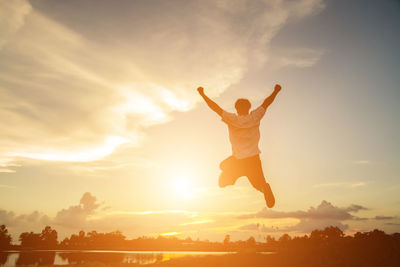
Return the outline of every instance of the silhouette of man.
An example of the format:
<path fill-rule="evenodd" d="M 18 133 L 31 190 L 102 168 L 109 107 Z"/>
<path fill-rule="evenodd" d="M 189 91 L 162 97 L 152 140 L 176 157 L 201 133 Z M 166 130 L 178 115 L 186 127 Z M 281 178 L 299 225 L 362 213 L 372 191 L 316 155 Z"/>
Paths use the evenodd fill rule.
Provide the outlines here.
<path fill-rule="evenodd" d="M 225 187 L 229 185 L 234 185 L 238 178 L 242 176 L 246 176 L 254 188 L 263 193 L 267 206 L 271 209 L 275 204 L 275 199 L 270 186 L 265 180 L 259 155 L 261 153 L 258 147 L 260 136 L 259 128 L 260 122 L 264 115 L 268 107 L 274 100 L 281 89 L 280 85 L 276 83 L 273 93 L 268 97 L 264 101 L 260 106 L 249 113 L 252 104 L 246 99 L 238 99 L 235 104 L 237 114 L 228 112 L 224 110 L 206 95 L 202 86 L 197 89 L 199 93 L 203 98 L 209 107 L 221 117 L 223 122 L 227 124 L 229 132 L 229 137 L 232 147 L 232 155 L 220 163 L 220 168 L 222 172 L 219 177 L 219 187 Z"/>

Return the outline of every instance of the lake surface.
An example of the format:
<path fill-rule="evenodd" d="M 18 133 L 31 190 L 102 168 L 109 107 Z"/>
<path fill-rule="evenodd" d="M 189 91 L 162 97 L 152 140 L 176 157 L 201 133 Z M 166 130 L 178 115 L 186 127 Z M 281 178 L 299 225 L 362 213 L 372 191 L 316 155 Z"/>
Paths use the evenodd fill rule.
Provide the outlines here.
<path fill-rule="evenodd" d="M 3 267 L 31 266 L 54 265 L 81 264 L 91 262 L 100 262 L 106 264 L 133 263 L 146 265 L 158 262 L 167 261 L 172 259 L 190 255 L 192 256 L 221 255 L 232 254 L 235 252 L 203 252 L 181 251 L 93 251 L 43 251 L 39 251 L 16 251 L 0 252 L 0 266 Z"/>

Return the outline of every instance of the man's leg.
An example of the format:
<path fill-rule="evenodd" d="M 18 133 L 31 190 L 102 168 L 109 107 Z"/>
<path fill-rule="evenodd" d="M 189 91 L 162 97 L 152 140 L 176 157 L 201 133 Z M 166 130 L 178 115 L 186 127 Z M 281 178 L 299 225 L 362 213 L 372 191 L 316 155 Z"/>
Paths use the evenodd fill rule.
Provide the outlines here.
<path fill-rule="evenodd" d="M 270 186 L 266 181 L 264 175 L 262 167 L 261 161 L 258 155 L 253 157 L 246 159 L 247 163 L 246 161 L 247 176 L 249 180 L 253 187 L 264 194 L 264 197 L 268 207 L 271 208 L 275 205 L 275 199 Z"/>
<path fill-rule="evenodd" d="M 241 176 L 239 172 L 239 163 L 237 159 L 232 156 L 231 156 L 226 159 L 220 163 L 220 168 L 222 172 L 219 177 L 219 185 L 221 188 L 230 185 L 234 185 L 238 178 Z"/>

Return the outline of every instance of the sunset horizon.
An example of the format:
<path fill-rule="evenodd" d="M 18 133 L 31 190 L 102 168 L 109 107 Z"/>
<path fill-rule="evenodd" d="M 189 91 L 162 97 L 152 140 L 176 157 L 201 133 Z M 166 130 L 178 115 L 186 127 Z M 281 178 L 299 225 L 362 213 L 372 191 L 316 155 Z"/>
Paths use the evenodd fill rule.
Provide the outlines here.
<path fill-rule="evenodd" d="M 172 237 L 222 243 L 228 235 L 231 243 L 253 237 L 256 242 L 266 242 L 267 235 L 278 240 L 284 234 L 300 237 L 328 227 L 339 229 L 347 236 L 379 229 L 389 236 L 400 232 L 400 104 L 400 59 L 399 55 L 400 38 L 399 1 L 268 0 L 142 1 L 94 1 L 11 0 L 0 2 L 0 170 L 0 225 L 6 225 L 14 245 L 20 245 L 20 235 L 25 232 L 40 233 L 47 225 L 58 232 L 58 242 L 80 231 L 106 233 L 121 231 L 126 239 Z"/>

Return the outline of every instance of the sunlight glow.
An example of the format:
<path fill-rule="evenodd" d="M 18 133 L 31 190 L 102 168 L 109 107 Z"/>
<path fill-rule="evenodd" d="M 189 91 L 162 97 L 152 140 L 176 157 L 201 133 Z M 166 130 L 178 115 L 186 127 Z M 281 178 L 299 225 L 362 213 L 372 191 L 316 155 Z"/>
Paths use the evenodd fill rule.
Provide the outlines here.
<path fill-rule="evenodd" d="M 182 226 L 191 225 L 202 224 L 211 223 L 215 221 L 211 219 L 206 219 L 202 220 L 196 221 L 185 223 L 179 224 Z"/>
<path fill-rule="evenodd" d="M 163 214 L 186 214 L 189 216 L 193 216 L 194 213 L 192 212 L 181 210 L 151 210 L 147 211 L 117 211 L 109 212 L 108 215 L 144 215 Z"/>
<path fill-rule="evenodd" d="M 190 199 L 194 197 L 194 194 L 192 185 L 190 184 L 189 177 L 186 175 L 180 175 L 176 177 L 172 184 L 172 190 L 175 196 L 186 199 Z"/>
<path fill-rule="evenodd" d="M 162 210 L 160 211 L 147 211 L 137 212 L 136 214 L 142 215 L 155 214 L 166 214 L 171 213 L 176 214 L 180 213 L 184 213 L 187 211 L 177 210 Z"/>
<path fill-rule="evenodd" d="M 15 153 L 8 155 L 15 157 L 21 157 L 35 159 L 53 161 L 79 162 L 86 162 L 100 159 L 111 154 L 116 148 L 122 144 L 130 142 L 130 140 L 124 138 L 119 136 L 108 136 L 106 139 L 104 144 L 100 146 L 85 150 L 72 152 L 70 151 L 60 151 L 45 153 L 24 153 L 26 152 L 19 153 Z"/>
<path fill-rule="evenodd" d="M 160 236 L 169 236 L 178 235 L 182 233 L 183 232 L 168 232 L 166 233 L 161 233 Z"/>

